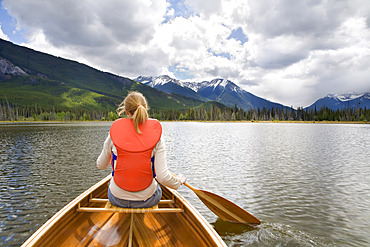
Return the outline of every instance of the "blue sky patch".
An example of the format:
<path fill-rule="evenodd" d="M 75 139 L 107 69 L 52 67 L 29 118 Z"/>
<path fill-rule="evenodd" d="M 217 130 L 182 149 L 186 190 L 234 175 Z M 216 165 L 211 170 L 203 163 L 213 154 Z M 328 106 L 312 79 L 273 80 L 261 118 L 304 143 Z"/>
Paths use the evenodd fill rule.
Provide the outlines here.
<path fill-rule="evenodd" d="M 9 15 L 8 11 L 4 8 L 1 0 L 0 11 L 0 20 L 1 28 L 4 34 L 8 36 L 8 37 L 11 41 L 12 42 L 17 44 L 26 43 L 27 41 L 24 37 L 22 29 L 21 31 L 17 31 L 16 28 L 16 19 Z"/>
<path fill-rule="evenodd" d="M 185 0 L 167 0 L 167 1 L 170 5 L 167 10 L 174 9 L 174 14 L 171 16 L 167 15 L 166 17 L 165 15 L 165 19 L 164 23 L 166 23 L 170 21 L 172 19 L 178 17 L 182 17 L 186 19 L 187 19 L 195 13 L 187 7 L 184 1 Z"/>
<path fill-rule="evenodd" d="M 181 67 L 178 65 L 173 65 L 175 66 L 170 66 L 168 67 L 169 71 L 173 73 L 179 81 L 180 80 L 184 80 L 191 79 L 195 78 L 193 74 L 190 72 L 188 68 Z"/>
<path fill-rule="evenodd" d="M 230 35 L 227 39 L 232 39 L 233 37 L 233 39 L 241 41 L 242 44 L 246 43 L 248 40 L 248 38 L 244 33 L 241 27 L 238 28 L 233 30 L 232 31 Z"/>

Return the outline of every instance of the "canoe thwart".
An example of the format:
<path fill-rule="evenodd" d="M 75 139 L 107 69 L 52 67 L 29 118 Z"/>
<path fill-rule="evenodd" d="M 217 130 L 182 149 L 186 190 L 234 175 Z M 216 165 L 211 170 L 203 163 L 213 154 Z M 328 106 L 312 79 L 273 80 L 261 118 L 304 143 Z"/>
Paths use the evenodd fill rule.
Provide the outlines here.
<path fill-rule="evenodd" d="M 92 203 L 105 203 L 109 202 L 109 199 L 101 198 L 89 198 L 89 202 Z M 159 204 L 168 204 L 175 203 L 174 200 L 162 200 L 164 199 L 160 200 Z"/>
<path fill-rule="evenodd" d="M 106 202 L 106 204 L 104 208 L 98 207 L 82 207 L 79 203 L 77 210 L 79 212 L 109 212 L 128 213 L 175 213 L 184 212 L 183 208 L 160 208 L 156 205 L 150 208 L 125 208 L 117 207 L 111 204 L 108 199 L 95 198 L 91 198 L 90 201 L 97 202 Z M 161 200 L 163 205 L 163 203 L 166 203 L 173 201 L 171 200 Z"/>
<path fill-rule="evenodd" d="M 99 198 L 91 198 L 90 197 L 89 202 L 94 203 L 106 203 L 110 200 L 109 199 Z"/>
<path fill-rule="evenodd" d="M 84 207 L 80 207 L 76 210 L 79 212 L 108 212 L 127 213 L 180 213 L 185 211 L 181 208 L 159 208 L 155 209 L 147 208 L 116 208 L 118 209 L 112 208 L 102 208 Z"/>

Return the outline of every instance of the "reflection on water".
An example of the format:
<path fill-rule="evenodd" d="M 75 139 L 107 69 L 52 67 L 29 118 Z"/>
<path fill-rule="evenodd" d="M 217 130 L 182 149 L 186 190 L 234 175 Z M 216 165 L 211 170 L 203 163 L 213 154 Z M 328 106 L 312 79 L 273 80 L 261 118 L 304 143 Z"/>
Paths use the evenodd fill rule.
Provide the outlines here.
<path fill-rule="evenodd" d="M 202 204 L 194 193 L 183 185 L 178 191 L 195 206 L 215 228 L 229 246 L 370 246 L 370 215 L 369 211 L 370 199 L 370 150 L 370 125 L 276 124 L 240 123 L 185 123 L 165 122 L 163 125 L 168 165 L 174 173 L 184 173 L 188 178 L 188 182 L 195 187 L 213 192 L 234 202 L 261 220 L 262 224 L 256 227 L 227 223 L 220 220 Z M 108 174 L 110 170 L 102 171 L 95 169 L 95 161 L 100 152 L 111 123 L 35 124 L 0 125 L 0 242 L 8 246 L 18 246 L 24 241 L 51 216 L 79 194 Z"/>

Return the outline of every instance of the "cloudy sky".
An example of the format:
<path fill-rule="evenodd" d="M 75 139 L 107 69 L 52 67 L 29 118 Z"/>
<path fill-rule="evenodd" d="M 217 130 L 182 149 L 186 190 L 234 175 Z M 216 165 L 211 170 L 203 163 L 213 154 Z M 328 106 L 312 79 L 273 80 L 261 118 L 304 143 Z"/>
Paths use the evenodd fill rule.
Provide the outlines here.
<path fill-rule="evenodd" d="M 82 62 L 101 70 L 132 78 L 141 75 L 156 75 L 167 74 L 180 80 L 199 81 L 221 78 L 229 79 L 251 93 L 272 101 L 295 107 L 308 106 L 318 99 L 330 93 L 363 92 L 370 91 L 370 0 L 302 0 L 298 1 L 286 0 L 157 0 L 65 0 L 61 1 L 41 0 L 0 0 L 0 37 L 9 41 L 51 54 Z"/>

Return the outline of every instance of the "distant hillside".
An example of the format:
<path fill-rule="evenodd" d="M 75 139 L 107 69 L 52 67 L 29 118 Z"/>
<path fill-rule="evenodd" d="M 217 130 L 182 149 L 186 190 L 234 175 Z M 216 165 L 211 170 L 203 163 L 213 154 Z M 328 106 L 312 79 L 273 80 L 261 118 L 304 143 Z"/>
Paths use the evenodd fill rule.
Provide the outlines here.
<path fill-rule="evenodd" d="M 104 111 L 109 110 L 114 111 L 119 103 L 121 102 L 128 91 L 137 90 L 141 92 L 147 97 L 150 107 L 155 110 L 178 109 L 184 109 L 201 104 L 202 102 L 196 99 L 174 94 L 168 94 L 132 80 L 109 73 L 100 71 L 86 65 L 76 62 L 36 51 L 28 48 L 15 45 L 7 41 L 0 39 L 0 103 L 4 104 L 8 104 L 19 107 L 28 107 L 53 108 L 58 111 L 72 109 Z"/>
<path fill-rule="evenodd" d="M 336 110 L 342 110 L 347 108 L 356 109 L 360 108 L 365 109 L 365 108 L 370 109 L 370 92 L 366 92 L 368 93 L 363 93 L 359 94 L 359 93 L 336 94 L 330 94 L 318 100 L 310 106 L 305 109 L 313 109 L 316 107 L 317 111 L 323 107 L 328 107 L 329 109 Z"/>

